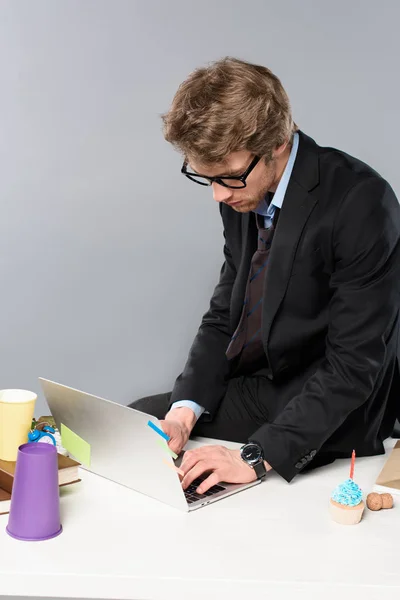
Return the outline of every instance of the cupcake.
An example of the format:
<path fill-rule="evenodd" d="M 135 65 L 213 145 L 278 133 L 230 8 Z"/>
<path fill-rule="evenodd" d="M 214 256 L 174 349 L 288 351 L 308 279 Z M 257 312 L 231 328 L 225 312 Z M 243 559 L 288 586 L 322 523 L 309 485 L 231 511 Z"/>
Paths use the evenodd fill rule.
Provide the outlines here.
<path fill-rule="evenodd" d="M 354 482 L 352 478 L 349 478 L 335 488 L 330 500 L 330 512 L 333 520 L 341 524 L 352 525 L 360 522 L 365 506 L 362 497 L 362 492 L 359 486 Z"/>
<path fill-rule="evenodd" d="M 341 524 L 356 524 L 360 522 L 365 506 L 362 497 L 362 492 L 359 486 L 353 481 L 354 473 L 356 452 L 353 450 L 351 459 L 350 476 L 348 479 L 336 487 L 330 499 L 330 510 L 333 520 Z"/>

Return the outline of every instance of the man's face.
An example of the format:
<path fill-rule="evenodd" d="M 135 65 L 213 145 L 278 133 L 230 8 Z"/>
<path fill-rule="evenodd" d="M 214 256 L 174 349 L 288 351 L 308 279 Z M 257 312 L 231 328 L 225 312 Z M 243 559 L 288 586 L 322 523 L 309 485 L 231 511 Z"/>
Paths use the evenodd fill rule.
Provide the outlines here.
<path fill-rule="evenodd" d="M 223 202 L 229 205 L 236 211 L 242 213 L 253 211 L 269 191 L 275 191 L 279 181 L 278 174 L 278 166 L 276 156 L 266 164 L 263 157 L 258 163 L 246 179 L 246 187 L 233 189 L 225 187 L 215 182 L 212 183 L 213 197 L 216 202 Z M 213 165 L 212 167 L 204 165 L 200 163 L 190 162 L 190 169 L 199 174 L 213 177 L 218 176 L 241 175 L 246 171 L 252 161 L 254 156 L 247 151 L 232 152 L 223 163 Z"/>

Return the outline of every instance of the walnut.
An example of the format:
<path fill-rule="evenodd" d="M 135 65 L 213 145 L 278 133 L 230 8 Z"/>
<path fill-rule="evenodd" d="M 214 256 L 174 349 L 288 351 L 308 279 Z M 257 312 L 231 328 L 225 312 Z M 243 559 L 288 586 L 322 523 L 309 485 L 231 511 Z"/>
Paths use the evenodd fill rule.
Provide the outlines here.
<path fill-rule="evenodd" d="M 377 511 L 381 509 L 383 504 L 381 496 L 379 493 L 369 493 L 366 500 L 368 508 L 373 511 Z"/>
<path fill-rule="evenodd" d="M 369 493 L 366 500 L 368 508 L 373 511 L 378 511 L 383 508 L 386 509 L 393 507 L 393 497 L 388 493 L 378 494 L 380 493 Z"/>
<path fill-rule="evenodd" d="M 394 504 L 392 495 L 389 493 L 383 493 L 382 495 L 381 493 L 382 501 L 382 508 L 387 509 L 389 509 L 393 507 L 393 503 Z"/>

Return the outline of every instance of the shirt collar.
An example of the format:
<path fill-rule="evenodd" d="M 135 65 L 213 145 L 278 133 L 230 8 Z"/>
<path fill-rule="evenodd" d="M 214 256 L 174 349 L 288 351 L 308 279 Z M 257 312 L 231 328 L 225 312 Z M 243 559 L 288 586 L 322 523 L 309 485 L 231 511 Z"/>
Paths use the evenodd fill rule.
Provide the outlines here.
<path fill-rule="evenodd" d="M 276 208 L 282 208 L 283 203 L 287 188 L 296 158 L 299 144 L 299 134 L 294 132 L 293 144 L 289 158 L 284 171 L 278 185 L 272 200 L 268 206 L 267 196 L 262 200 L 254 211 L 259 214 L 266 216 L 272 216 Z"/>

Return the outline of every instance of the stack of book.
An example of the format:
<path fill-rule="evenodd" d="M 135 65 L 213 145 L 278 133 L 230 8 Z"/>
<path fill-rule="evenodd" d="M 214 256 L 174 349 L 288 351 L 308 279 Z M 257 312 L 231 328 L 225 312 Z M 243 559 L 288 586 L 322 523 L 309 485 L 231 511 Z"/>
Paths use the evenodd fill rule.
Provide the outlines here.
<path fill-rule="evenodd" d="M 0 515 L 8 513 L 10 509 L 12 488 L 14 478 L 16 462 L 4 461 L 0 460 Z M 79 469 L 80 463 L 74 460 L 69 457 L 58 454 L 59 486 L 64 486 L 79 482 Z"/>

